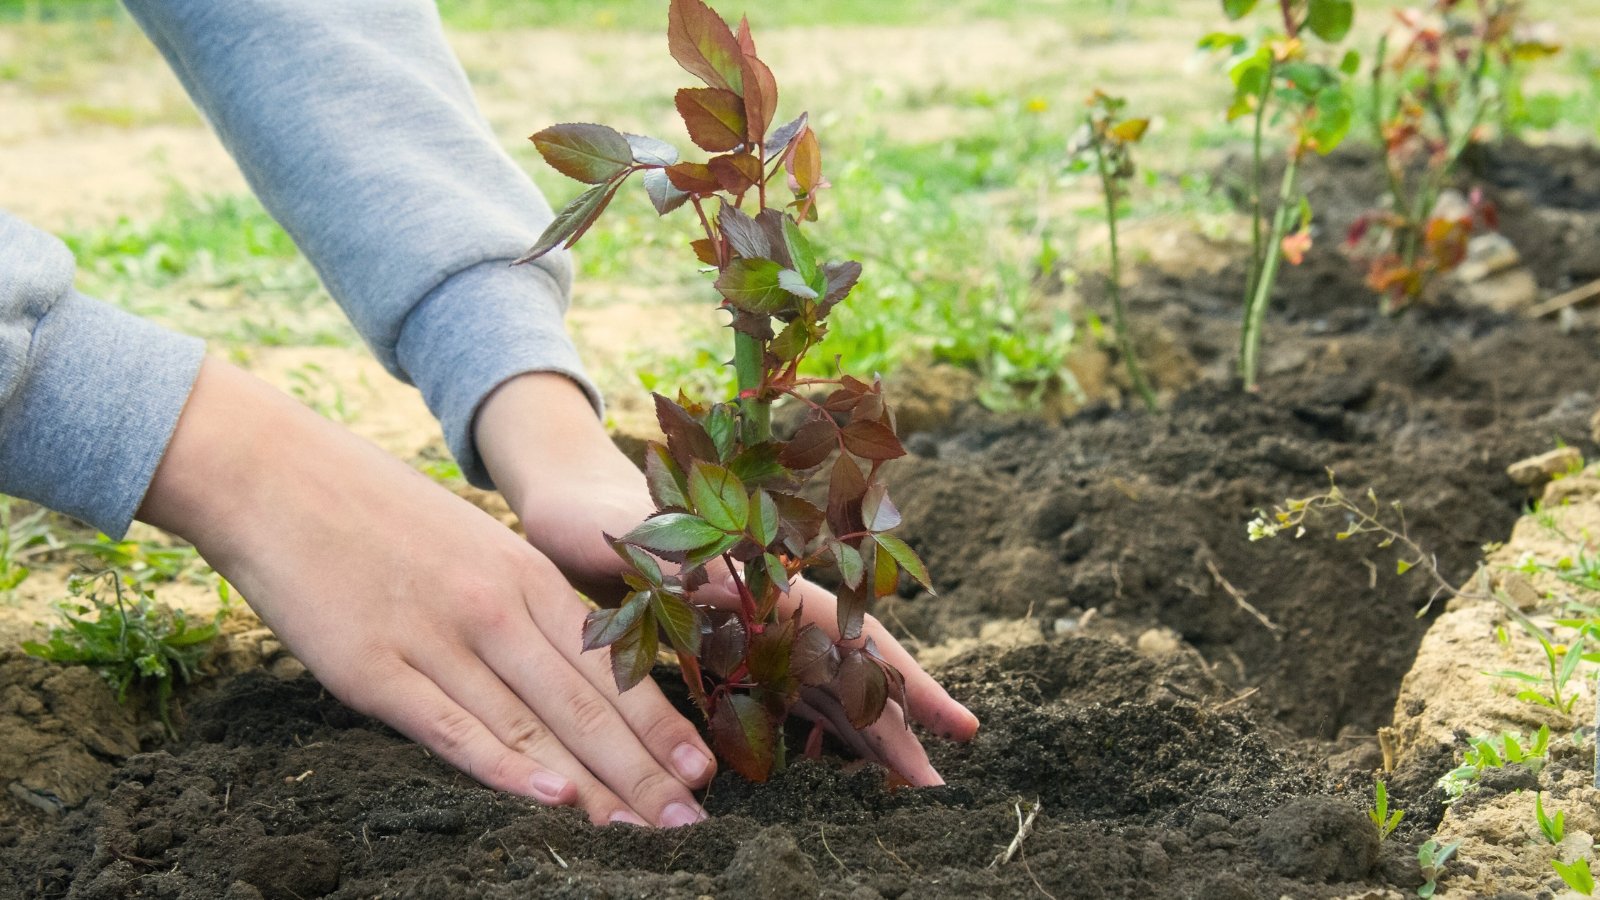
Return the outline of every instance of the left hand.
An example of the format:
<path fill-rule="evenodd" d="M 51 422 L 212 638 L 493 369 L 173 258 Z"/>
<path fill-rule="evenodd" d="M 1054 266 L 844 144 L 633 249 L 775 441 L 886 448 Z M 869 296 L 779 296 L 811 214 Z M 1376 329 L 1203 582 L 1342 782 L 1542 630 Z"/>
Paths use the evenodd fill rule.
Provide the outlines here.
<path fill-rule="evenodd" d="M 581 391 L 566 377 L 551 373 L 530 373 L 508 380 L 486 398 L 474 426 L 478 448 L 501 493 L 519 517 L 530 542 L 552 560 L 575 586 L 599 602 L 616 603 L 626 591 L 620 579 L 625 566 L 605 541 L 602 534 L 621 535 L 655 511 L 642 473 L 613 445 Z M 944 737 L 965 742 L 977 732 L 978 720 L 926 673 L 892 635 L 870 614 L 862 632 L 873 640 L 883 657 L 906 677 L 906 701 L 913 721 Z M 904 712 L 892 701 L 879 721 L 859 732 L 829 727 L 862 756 L 885 764 L 915 785 L 943 784 L 914 733 L 905 727 Z M 780 604 L 786 615 L 800 605 L 803 621 L 814 623 L 837 639 L 835 596 L 819 586 L 801 579 Z M 736 602 L 729 583 L 714 580 L 697 594 L 697 600 L 718 605 Z"/>

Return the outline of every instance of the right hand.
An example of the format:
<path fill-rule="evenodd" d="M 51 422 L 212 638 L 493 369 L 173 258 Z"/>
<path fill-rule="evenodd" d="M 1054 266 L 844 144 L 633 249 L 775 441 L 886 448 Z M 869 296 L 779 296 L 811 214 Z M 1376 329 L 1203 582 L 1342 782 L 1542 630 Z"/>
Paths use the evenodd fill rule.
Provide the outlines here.
<path fill-rule="evenodd" d="M 378 717 L 483 784 L 551 804 L 580 806 L 593 821 L 677 826 L 705 817 L 692 792 L 708 783 L 715 771 L 713 757 L 692 725 L 674 710 L 651 680 L 619 696 L 605 654 L 581 652 L 581 625 L 588 609 L 550 561 L 499 523 L 373 446 L 231 365 L 206 361 L 140 512 L 141 519 L 189 539 L 334 695 L 357 710 Z"/>

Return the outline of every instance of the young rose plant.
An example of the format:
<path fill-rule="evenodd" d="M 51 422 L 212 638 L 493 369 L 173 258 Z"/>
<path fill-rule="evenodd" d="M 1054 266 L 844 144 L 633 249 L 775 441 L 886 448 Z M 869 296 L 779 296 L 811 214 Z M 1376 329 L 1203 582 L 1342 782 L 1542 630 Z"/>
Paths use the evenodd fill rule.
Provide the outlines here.
<path fill-rule="evenodd" d="M 530 138 L 548 164 L 592 187 L 561 211 L 520 263 L 575 243 L 596 220 L 625 181 L 637 174 L 660 215 L 692 206 L 704 236 L 690 245 L 699 261 L 716 272 L 713 285 L 731 319 L 738 397 L 709 405 L 655 395 L 656 413 L 666 441 L 647 446 L 644 472 L 658 512 L 620 538 L 608 538 L 629 569 L 624 578 L 632 591 L 618 607 L 591 612 L 582 631 L 586 650 L 608 649 L 618 689 L 627 691 L 648 675 L 663 637 L 674 652 L 690 695 L 708 720 L 712 744 L 720 756 L 744 777 L 761 782 L 785 762 L 782 723 L 799 704 L 843 727 L 862 728 L 878 720 L 890 699 L 904 703 L 904 681 L 861 630 L 869 602 L 897 590 L 901 572 L 931 588 L 927 568 L 905 542 L 889 533 L 902 521 L 881 477 L 883 463 L 905 454 L 878 380 L 800 378 L 797 366 L 826 334 L 826 317 L 850 292 L 861 272 L 859 263 L 821 261 L 800 227 L 817 218 L 817 196 L 825 187 L 819 142 L 805 114 L 771 130 L 779 94 L 774 75 L 758 54 L 746 19 L 735 30 L 700 0 L 671 0 L 667 39 L 673 59 L 705 85 L 678 90 L 675 104 L 693 144 L 713 155 L 704 162 L 684 161 L 670 143 L 593 124 L 555 124 Z M 839 639 L 779 608 L 794 579 L 821 565 L 837 569 Z M 785 441 L 771 433 L 770 406 L 785 396 L 809 410 L 794 435 Z M 730 610 L 697 603 L 694 592 L 714 576 L 731 579 L 740 601 Z M 819 506 L 801 495 L 817 476 L 826 480 L 826 502 Z M 821 730 L 813 729 L 809 752 L 820 746 Z"/>
<path fill-rule="evenodd" d="M 1281 259 L 1297 265 L 1311 246 L 1309 203 L 1298 185 L 1299 166 L 1307 151 L 1329 154 L 1343 141 L 1351 125 L 1354 104 L 1346 81 L 1359 68 L 1359 56 L 1350 50 L 1334 66 L 1315 60 L 1307 44 L 1311 35 L 1331 46 L 1343 40 L 1353 25 L 1354 0 L 1279 0 L 1274 6 L 1281 29 L 1269 27 L 1253 42 L 1238 34 L 1218 32 L 1203 38 L 1201 48 L 1229 52 L 1229 74 L 1235 90 L 1226 115 L 1230 122 L 1249 115 L 1253 121 L 1252 160 L 1249 185 L 1252 210 L 1252 252 L 1244 298 L 1239 373 L 1247 390 L 1256 388 L 1262 328 Z M 1276 208 L 1269 223 L 1265 217 L 1265 125 L 1286 119 L 1289 138 Z M 1257 0 L 1222 0 L 1223 9 L 1229 20 L 1241 20 L 1257 6 Z"/>
<path fill-rule="evenodd" d="M 1454 179 L 1461 155 L 1481 136 L 1494 111 L 1501 108 L 1523 62 L 1551 55 L 1559 48 L 1522 20 L 1520 4 L 1503 0 L 1464 3 L 1459 0 L 1436 0 L 1429 9 L 1397 11 L 1395 28 L 1381 38 L 1371 76 L 1371 121 L 1383 151 L 1389 196 L 1386 208 L 1367 213 L 1352 225 L 1345 244 L 1367 267 L 1367 284 L 1383 296 L 1385 311 L 1395 312 L 1415 302 L 1436 277 L 1454 270 L 1465 259 L 1469 240 L 1475 231 L 1496 229 L 1495 209 L 1474 190 L 1465 204 L 1445 205 L 1439 200 Z"/>

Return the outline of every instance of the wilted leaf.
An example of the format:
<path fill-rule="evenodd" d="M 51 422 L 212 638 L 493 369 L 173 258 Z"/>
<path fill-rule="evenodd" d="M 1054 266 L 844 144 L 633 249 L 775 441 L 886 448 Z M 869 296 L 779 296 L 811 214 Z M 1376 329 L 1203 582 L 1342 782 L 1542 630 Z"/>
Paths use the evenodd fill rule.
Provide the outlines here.
<path fill-rule="evenodd" d="M 856 421 L 848 424 L 841 430 L 845 448 L 850 452 L 862 458 L 870 460 L 887 460 L 904 456 L 906 452 L 896 434 L 885 425 L 877 421 Z"/>
<path fill-rule="evenodd" d="M 698 515 L 668 512 L 651 517 L 625 534 L 622 540 L 659 553 L 681 553 L 707 546 L 727 535 Z"/>
<path fill-rule="evenodd" d="M 734 307 L 753 313 L 776 314 L 789 308 L 793 301 L 791 297 L 779 284 L 780 265 L 773 260 L 736 258 L 722 272 L 713 285 Z"/>
<path fill-rule="evenodd" d="M 692 194 L 710 194 L 720 189 L 720 184 L 704 163 L 680 162 L 668 167 L 664 171 L 672 185 L 682 191 Z"/>
<path fill-rule="evenodd" d="M 745 139 L 745 121 L 743 101 L 737 94 L 721 88 L 683 88 L 675 94 L 675 104 L 694 143 L 707 151 L 719 152 L 732 150 L 742 145 Z"/>
<path fill-rule="evenodd" d="M 750 696 L 726 694 L 719 696 L 711 717 L 710 729 L 714 746 L 719 755 L 737 772 L 748 780 L 759 783 L 768 780 L 773 762 L 774 732 L 772 722 L 763 707 Z"/>
<path fill-rule="evenodd" d="M 877 663 L 858 649 L 844 652 L 834 684 L 834 689 L 852 725 L 858 728 L 864 728 L 875 722 L 882 714 L 887 698 L 887 681 L 883 672 Z"/>
<path fill-rule="evenodd" d="M 664 169 L 648 169 L 642 174 L 643 182 L 648 196 L 659 215 L 666 215 L 684 204 L 690 195 L 675 186 Z"/>
<path fill-rule="evenodd" d="M 649 595 L 644 592 L 634 592 L 629 595 L 621 605 L 613 609 L 598 609 L 589 613 L 585 620 L 582 633 L 584 650 L 595 650 L 612 644 L 637 625 L 638 621 L 649 605 Z"/>
<path fill-rule="evenodd" d="M 875 482 L 869 486 L 864 496 L 862 510 L 863 522 L 867 530 L 877 532 L 888 531 L 898 526 L 902 520 L 901 514 L 888 495 L 887 485 L 881 482 Z"/>
<path fill-rule="evenodd" d="M 655 624 L 651 616 L 647 613 L 642 615 L 623 636 L 610 645 L 612 673 L 619 692 L 625 692 L 647 677 L 654 663 L 658 648 L 658 638 Z"/>
<path fill-rule="evenodd" d="M 829 419 L 811 419 L 802 425 L 780 453 L 779 462 L 792 469 L 803 470 L 820 465 L 839 444 L 838 427 Z"/>
<path fill-rule="evenodd" d="M 882 551 L 887 552 L 914 579 L 931 593 L 933 589 L 927 568 L 914 551 L 902 540 L 894 535 L 884 534 L 875 534 L 872 538 Z"/>
<path fill-rule="evenodd" d="M 712 87 L 739 93 L 743 90 L 741 68 L 743 53 L 735 37 L 725 21 L 700 0 L 672 0 L 669 10 L 668 41 L 670 54 L 684 69 Z"/>
<path fill-rule="evenodd" d="M 530 139 L 548 164 L 563 174 L 581 182 L 593 185 L 606 184 L 626 172 L 634 162 L 634 153 L 626 136 L 606 126 L 586 123 L 570 123 L 551 126 L 532 135 Z"/>
<path fill-rule="evenodd" d="M 558 214 L 529 251 L 514 261 L 513 265 L 526 263 L 539 258 L 561 245 L 571 247 L 588 229 L 604 210 L 622 182 L 620 179 L 590 188 L 573 201 Z"/>
<path fill-rule="evenodd" d="M 778 128 L 768 135 L 764 143 L 764 148 L 769 160 L 786 151 L 789 145 L 807 124 L 808 116 L 807 112 L 802 112 L 799 116 Z"/>
<path fill-rule="evenodd" d="M 708 167 L 723 189 L 736 197 L 744 193 L 761 180 L 763 173 L 760 162 L 754 155 L 747 153 L 732 153 L 717 156 L 708 161 Z"/>
<path fill-rule="evenodd" d="M 701 613 L 684 600 L 664 591 L 654 591 L 651 596 L 650 603 L 653 616 L 673 647 L 681 653 L 698 657 L 701 645 Z"/>
<path fill-rule="evenodd" d="M 1353 0 L 1309 0 L 1307 27 L 1320 38 L 1331 43 L 1341 41 L 1348 33 L 1352 26 L 1354 13 Z"/>
<path fill-rule="evenodd" d="M 691 467 L 688 484 L 690 497 L 697 512 L 711 525 L 729 534 L 743 531 L 748 521 L 749 503 L 745 487 L 730 471 L 718 465 L 697 461 Z"/>

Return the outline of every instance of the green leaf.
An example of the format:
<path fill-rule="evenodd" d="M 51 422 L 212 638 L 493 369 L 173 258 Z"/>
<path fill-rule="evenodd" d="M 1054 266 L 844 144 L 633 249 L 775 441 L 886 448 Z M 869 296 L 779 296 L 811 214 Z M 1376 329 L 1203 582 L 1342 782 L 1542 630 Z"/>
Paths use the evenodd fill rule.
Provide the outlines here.
<path fill-rule="evenodd" d="M 649 593 L 635 592 L 628 595 L 624 603 L 614 609 L 600 609 L 590 612 L 585 620 L 582 633 L 584 650 L 594 650 L 613 644 L 636 626 L 649 605 Z"/>
<path fill-rule="evenodd" d="M 888 553 L 908 574 L 932 594 L 934 591 L 928 571 L 925 565 L 913 550 L 901 538 L 888 534 L 875 534 L 872 539 L 883 551 Z"/>
<path fill-rule="evenodd" d="M 759 783 L 768 780 L 773 765 L 775 736 L 772 722 L 763 707 L 749 695 L 723 693 L 718 699 L 711 715 L 710 730 L 713 744 L 718 754 L 737 772 L 748 780 Z"/>
<path fill-rule="evenodd" d="M 687 484 L 685 476 L 665 446 L 657 442 L 649 442 L 645 454 L 645 475 L 652 499 L 658 508 L 663 510 L 678 509 L 687 510 L 690 504 L 687 498 Z"/>
<path fill-rule="evenodd" d="M 634 150 L 626 136 L 606 126 L 586 123 L 557 124 L 536 133 L 529 138 L 549 165 L 568 177 L 593 186 L 608 183 L 628 171 L 635 162 Z"/>
<path fill-rule="evenodd" d="M 681 598 L 660 589 L 651 593 L 650 604 L 653 615 L 671 644 L 678 652 L 692 656 L 698 656 L 701 644 L 701 613 Z"/>
<path fill-rule="evenodd" d="M 1361 62 L 1361 55 L 1358 51 L 1351 49 L 1346 52 L 1342 58 L 1338 68 L 1345 76 L 1355 76 L 1359 70 Z"/>
<path fill-rule="evenodd" d="M 805 283 L 804 279 L 797 271 L 789 269 L 782 269 L 778 275 L 778 283 L 785 291 L 799 298 L 810 300 L 819 297 L 818 292 Z"/>
<path fill-rule="evenodd" d="M 788 471 L 778 460 L 779 446 L 777 442 L 768 441 L 741 449 L 728 463 L 728 468 L 748 486 L 763 485 L 789 475 Z"/>
<path fill-rule="evenodd" d="M 770 545 L 778 537 L 779 513 L 772 497 L 766 490 L 758 490 L 754 496 L 754 515 L 749 518 L 749 532 L 754 541 L 763 547 Z"/>
<path fill-rule="evenodd" d="M 865 571 L 862 555 L 855 547 L 842 542 L 834 541 L 832 545 L 832 550 L 842 578 L 845 584 L 852 589 L 860 588 Z"/>
<path fill-rule="evenodd" d="M 646 610 L 627 632 L 610 645 L 611 661 L 614 680 L 620 692 L 625 692 L 647 677 L 654 664 L 658 648 L 658 640 L 656 626 L 652 616 Z"/>
<path fill-rule="evenodd" d="M 872 552 L 873 584 L 874 596 L 880 598 L 894 594 L 898 588 L 899 574 L 898 567 L 892 555 L 886 552 Z"/>
<path fill-rule="evenodd" d="M 782 216 L 782 230 L 784 241 L 790 260 L 791 266 L 801 277 L 802 281 L 809 284 L 817 275 L 817 265 L 814 251 L 809 242 L 800 231 L 797 223 L 787 216 Z"/>
<path fill-rule="evenodd" d="M 702 149 L 713 152 L 731 151 L 744 143 L 746 126 L 743 101 L 738 95 L 728 90 L 717 88 L 683 88 L 675 94 L 676 107 L 688 130 L 691 140 Z"/>
<path fill-rule="evenodd" d="M 696 511 L 708 523 L 726 533 L 742 532 L 748 523 L 749 501 L 746 489 L 736 476 L 723 467 L 710 463 L 696 462 L 691 469 L 689 477 L 689 494 Z"/>
<path fill-rule="evenodd" d="M 742 74 L 743 52 L 727 22 L 700 0 L 672 0 L 669 10 L 668 35 L 669 53 L 687 71 L 712 87 L 725 89 L 737 94 L 743 93 Z"/>
<path fill-rule="evenodd" d="M 1309 0 L 1309 6 L 1307 24 L 1310 30 L 1320 38 L 1330 43 L 1341 41 L 1349 32 L 1353 23 L 1354 9 L 1353 0 Z"/>
<path fill-rule="evenodd" d="M 705 427 L 717 450 L 716 460 L 726 460 L 731 454 L 737 443 L 738 430 L 737 422 L 729 405 L 720 403 L 713 406 L 705 422 Z"/>
<path fill-rule="evenodd" d="M 623 181 L 620 179 L 598 185 L 586 191 L 573 201 L 558 214 L 532 247 L 524 255 L 513 261 L 513 265 L 523 264 L 540 258 L 558 246 L 571 247 L 577 242 L 604 210 Z"/>
<path fill-rule="evenodd" d="M 652 585 L 659 586 L 663 583 L 663 574 L 657 562 L 653 557 L 636 546 L 610 538 L 606 536 L 612 547 L 636 572 Z"/>
<path fill-rule="evenodd" d="M 720 275 L 714 285 L 720 294 L 736 307 L 751 312 L 771 314 L 783 311 L 792 305 L 792 297 L 780 286 L 779 277 L 782 267 L 774 260 L 735 258 Z"/>
<path fill-rule="evenodd" d="M 1225 14 L 1230 20 L 1238 20 L 1249 14 L 1256 5 L 1257 0 L 1223 0 L 1222 6 Z"/>
<path fill-rule="evenodd" d="M 809 345 L 811 332 L 810 326 L 804 317 L 797 317 L 784 327 L 768 346 L 769 351 L 781 361 L 788 362 L 800 356 Z M 785 274 L 789 274 L 789 270 L 785 270 Z"/>
<path fill-rule="evenodd" d="M 689 552 L 685 559 L 685 566 L 691 568 L 703 565 L 729 551 L 743 539 L 740 535 L 722 535 L 718 540 Z"/>
<path fill-rule="evenodd" d="M 718 541 L 727 535 L 704 518 L 693 514 L 668 512 L 651 517 L 624 535 L 621 540 L 659 553 L 681 553 L 703 547 Z"/>
<path fill-rule="evenodd" d="M 623 136 L 630 146 L 633 162 L 641 166 L 664 167 L 677 163 L 680 157 L 679 151 L 670 143 L 653 137 L 624 132 Z"/>
<path fill-rule="evenodd" d="M 1403 575 L 1412 568 L 1414 564 L 1405 560 L 1398 560 L 1396 565 L 1397 575 Z"/>
<path fill-rule="evenodd" d="M 766 569 L 768 579 L 779 589 L 780 593 L 788 594 L 790 587 L 790 577 L 781 560 L 777 555 L 769 552 L 763 554 L 763 563 Z"/>

